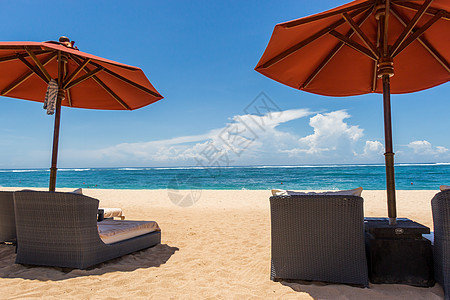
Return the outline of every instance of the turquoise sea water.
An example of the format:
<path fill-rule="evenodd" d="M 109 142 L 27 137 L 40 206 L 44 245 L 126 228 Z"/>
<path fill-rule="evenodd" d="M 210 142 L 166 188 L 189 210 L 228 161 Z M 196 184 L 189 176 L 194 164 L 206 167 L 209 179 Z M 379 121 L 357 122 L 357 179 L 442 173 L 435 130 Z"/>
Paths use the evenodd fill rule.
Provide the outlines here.
<path fill-rule="evenodd" d="M 186 167 L 172 168 L 106 168 L 58 169 L 57 187 L 79 188 L 128 189 L 252 189 L 271 189 L 276 188 L 298 190 L 317 190 L 350 189 L 361 186 L 367 190 L 380 190 L 385 189 L 385 165 L 320 165 L 318 166 L 259 166 L 216 168 Z M 450 185 L 450 162 L 439 164 L 400 164 L 395 166 L 396 180 L 396 188 L 400 190 L 427 189 L 437 190 L 441 184 Z M 49 175 L 49 169 L 8 170 L 0 168 L 0 186 L 7 187 L 48 187 Z"/>

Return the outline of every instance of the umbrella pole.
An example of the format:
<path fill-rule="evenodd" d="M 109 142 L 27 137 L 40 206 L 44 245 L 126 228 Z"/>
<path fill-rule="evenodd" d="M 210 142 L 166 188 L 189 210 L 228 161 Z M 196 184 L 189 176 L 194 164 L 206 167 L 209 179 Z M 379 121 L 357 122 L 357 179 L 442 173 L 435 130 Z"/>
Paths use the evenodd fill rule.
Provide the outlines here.
<path fill-rule="evenodd" d="M 54 128 L 53 141 L 52 158 L 50 172 L 50 178 L 49 191 L 54 192 L 56 187 L 57 165 L 58 148 L 59 140 L 60 123 L 61 109 L 61 104 L 62 98 L 58 92 L 58 97 L 57 99 L 55 117 Z"/>
<path fill-rule="evenodd" d="M 384 118 L 385 134 L 385 159 L 386 173 L 388 213 L 389 221 L 389 225 L 395 225 L 397 216 L 396 209 L 395 181 L 394 166 L 394 157 L 392 139 L 391 116 L 390 89 L 390 75 L 382 75 L 383 91 Z"/>
<path fill-rule="evenodd" d="M 66 67 L 67 60 L 67 56 L 60 51 L 58 51 L 58 84 L 59 88 L 56 103 L 55 121 L 54 126 L 53 144 L 52 155 L 52 159 L 50 171 L 50 176 L 49 191 L 54 192 L 56 187 L 57 165 L 58 148 L 59 140 L 60 123 L 61 113 L 61 105 L 62 101 L 65 97 L 65 92 L 63 88 L 63 80 L 67 72 Z"/>

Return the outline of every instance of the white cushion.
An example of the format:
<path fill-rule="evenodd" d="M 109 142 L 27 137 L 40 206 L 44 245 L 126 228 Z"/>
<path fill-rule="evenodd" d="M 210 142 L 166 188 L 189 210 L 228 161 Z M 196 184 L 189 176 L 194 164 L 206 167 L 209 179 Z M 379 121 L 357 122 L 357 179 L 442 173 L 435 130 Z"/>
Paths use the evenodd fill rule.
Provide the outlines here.
<path fill-rule="evenodd" d="M 288 195 L 288 191 L 287 190 L 273 189 L 272 188 L 271 192 L 273 196 L 281 196 Z"/>
<path fill-rule="evenodd" d="M 311 192 L 305 193 L 307 192 L 298 192 L 294 191 L 284 190 L 273 189 L 272 191 L 272 195 L 276 196 L 293 195 L 340 195 L 359 196 L 360 198 L 363 189 L 362 187 L 358 187 L 358 188 L 350 190 L 333 191 L 321 192 L 322 193 Z"/>
<path fill-rule="evenodd" d="M 103 220 L 102 222 L 98 222 L 98 227 L 99 235 L 102 240 L 105 244 L 110 244 L 142 235 L 155 231 L 161 231 L 157 223 L 153 221 L 134 221 L 112 220 Z"/>
<path fill-rule="evenodd" d="M 104 218 L 122 217 L 123 215 L 122 209 L 120 208 L 99 208 L 104 210 Z"/>
<path fill-rule="evenodd" d="M 450 185 L 441 185 L 440 188 L 441 192 L 442 191 L 450 190 Z"/>
<path fill-rule="evenodd" d="M 363 188 L 361 187 L 360 187 L 353 189 L 349 190 L 333 191 L 331 191 L 323 193 L 323 194 L 330 195 L 346 195 L 359 196 L 360 198 Z"/>
<path fill-rule="evenodd" d="M 76 189 L 69 193 L 82 194 L 84 194 L 82 192 L 82 188 L 77 188 L 79 189 Z"/>

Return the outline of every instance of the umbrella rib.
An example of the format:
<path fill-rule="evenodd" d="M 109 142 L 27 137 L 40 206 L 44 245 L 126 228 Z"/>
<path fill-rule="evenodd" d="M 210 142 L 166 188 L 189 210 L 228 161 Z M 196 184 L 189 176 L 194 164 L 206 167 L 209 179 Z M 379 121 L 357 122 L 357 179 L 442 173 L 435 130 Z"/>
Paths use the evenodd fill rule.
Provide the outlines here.
<path fill-rule="evenodd" d="M 343 42 L 339 42 L 335 47 L 326 57 L 319 65 L 310 75 L 304 82 L 300 88 L 298 89 L 303 89 L 307 87 L 311 82 L 330 61 L 341 48 L 345 45 Z"/>
<path fill-rule="evenodd" d="M 334 30 L 328 32 L 339 40 L 343 42 L 348 46 L 357 51 L 376 61 L 378 58 L 372 54 L 372 52 L 368 49 L 344 35 Z"/>
<path fill-rule="evenodd" d="M 345 44 L 344 42 L 340 41 L 335 47 L 325 58 L 319 65 L 311 74 L 305 81 L 301 87 L 298 89 L 303 89 L 307 87 L 311 82 L 316 77 L 335 55 Z M 365 22 L 370 15 L 371 14 L 371 10 L 367 10 L 365 14 L 361 19 L 357 21 L 356 25 L 360 26 Z M 356 32 L 350 29 L 346 35 L 350 38 Z"/>
<path fill-rule="evenodd" d="M 23 50 L 24 45 L 0 45 L 0 50 Z M 37 49 L 41 49 L 41 46 L 32 45 L 30 46 L 26 46 L 28 47 Z M 53 51 L 54 51 L 54 49 L 50 49 Z"/>
<path fill-rule="evenodd" d="M 48 82 L 45 76 L 41 73 L 39 69 L 37 69 L 32 65 L 23 57 L 20 55 L 18 55 L 18 59 L 23 63 L 35 74 L 40 78 L 47 84 L 48 84 Z"/>
<path fill-rule="evenodd" d="M 280 25 L 286 28 L 291 28 L 307 23 L 319 20 L 344 13 L 357 9 L 362 8 L 365 10 L 369 6 L 373 5 L 376 1 L 370 0 L 365 2 L 345 8 L 316 16 L 307 17 L 296 20 L 285 22 L 287 23 L 283 23 Z"/>
<path fill-rule="evenodd" d="M 162 97 L 161 95 L 149 89 L 130 80 L 108 69 L 109 68 L 104 68 L 104 72 L 123 81 L 124 82 L 138 89 L 151 95 L 155 97 Z M 98 64 L 93 62 L 92 65 L 97 66 L 101 66 Z"/>
<path fill-rule="evenodd" d="M 388 54 L 389 49 L 388 48 L 388 37 L 389 31 L 388 26 L 389 14 L 390 4 L 390 0 L 385 0 L 385 11 L 384 20 L 383 43 L 383 56 L 387 56 Z"/>
<path fill-rule="evenodd" d="M 438 62 L 442 67 L 448 71 L 446 72 L 450 72 L 450 66 L 446 59 L 423 37 L 421 36 L 416 39 L 422 44 L 422 45 Z M 401 16 L 398 11 L 394 8 L 391 8 L 391 12 L 399 21 L 403 26 L 406 26 L 408 22 L 406 18 Z"/>
<path fill-rule="evenodd" d="M 443 11 L 442 11 L 436 14 L 436 15 L 420 28 L 411 35 L 405 40 L 401 43 L 396 52 L 392 57 L 396 56 L 400 53 L 410 44 L 415 40 L 418 38 L 428 29 L 435 23 L 440 19 L 445 12 Z"/>
<path fill-rule="evenodd" d="M 82 82 L 92 77 L 99 72 L 103 70 L 103 67 L 100 66 L 95 69 L 91 71 L 90 71 L 84 75 L 79 77 L 71 82 L 63 86 L 63 89 L 70 89 Z"/>
<path fill-rule="evenodd" d="M 374 61 L 373 75 L 372 80 L 372 86 L 371 88 L 373 93 L 376 89 L 378 76 L 378 65 L 377 61 Z"/>
<path fill-rule="evenodd" d="M 117 95 L 102 81 L 96 76 L 94 76 L 96 75 L 92 76 L 92 79 L 99 85 L 113 98 L 122 106 L 126 109 L 129 110 L 131 110 L 131 108 Z M 77 57 L 73 56 L 71 56 L 74 61 L 79 65 L 83 64 L 82 63 Z M 83 69 L 86 73 L 90 72 L 89 68 L 85 67 Z"/>
<path fill-rule="evenodd" d="M 398 6 L 408 9 L 414 10 L 416 11 L 420 9 L 421 7 L 421 5 L 415 3 L 405 2 L 400 3 L 394 1 L 393 5 L 394 3 L 397 7 Z M 426 10 L 425 13 L 429 15 L 434 16 L 444 10 L 442 10 L 431 7 Z M 450 20 L 450 12 L 444 11 L 441 17 L 445 19 Z"/>
<path fill-rule="evenodd" d="M 291 55 L 305 46 L 319 38 L 325 35 L 339 26 L 345 23 L 345 19 L 340 19 L 328 27 L 327 27 L 312 35 L 286 50 L 277 55 L 265 63 L 261 65 L 256 67 L 256 69 L 263 68 L 267 68 L 275 64 Z M 353 17 L 365 11 L 366 7 L 353 12 L 349 15 Z"/>
<path fill-rule="evenodd" d="M 366 35 L 361 29 L 347 13 L 343 13 L 343 15 L 342 15 L 345 20 L 360 38 L 372 53 L 375 57 L 379 58 L 379 55 L 377 50 Z"/>
<path fill-rule="evenodd" d="M 26 52 L 27 52 L 41 72 L 46 78 L 48 83 L 51 79 L 52 79 L 48 72 L 36 56 L 28 47 L 24 47 Z"/>
<path fill-rule="evenodd" d="M 104 83 L 96 76 L 91 77 L 106 91 L 120 104 L 126 109 L 129 110 L 131 110 L 131 108 L 117 95 Z"/>
<path fill-rule="evenodd" d="M 86 58 L 83 62 L 67 79 L 63 84 L 63 87 L 66 88 L 83 69 L 90 61 L 91 60 L 90 58 Z"/>
<path fill-rule="evenodd" d="M 3 57 L 0 57 L 0 63 L 5 62 L 11 61 L 13 60 L 17 60 L 18 58 L 17 54 L 12 55 Z M 48 51 L 44 50 L 46 51 L 36 51 L 35 54 L 38 55 L 50 53 L 54 52 L 52 51 Z M 28 57 L 30 55 L 26 54 L 21 55 L 24 57 Z"/>
<path fill-rule="evenodd" d="M 399 47 L 404 41 L 413 29 L 422 16 L 423 16 L 433 0 L 427 0 L 416 13 L 409 23 L 397 39 L 391 49 L 392 52 L 391 52 L 394 57 Z"/>
<path fill-rule="evenodd" d="M 1 91 L 1 95 L 6 95 L 14 89 L 24 82 L 34 74 L 36 74 L 32 71 L 28 71 L 18 78 L 4 89 Z M 56 57 L 56 53 L 51 54 L 48 58 L 44 59 L 42 63 L 43 63 L 44 66 L 50 62 Z"/>
<path fill-rule="evenodd" d="M 65 90 L 69 106 L 70 107 L 72 107 L 72 101 L 71 94 L 70 90 L 67 89 Z"/>
<path fill-rule="evenodd" d="M 422 38 L 418 38 L 418 40 L 427 51 L 437 60 L 440 65 L 450 73 L 450 65 L 447 61 L 424 37 L 420 37 Z"/>

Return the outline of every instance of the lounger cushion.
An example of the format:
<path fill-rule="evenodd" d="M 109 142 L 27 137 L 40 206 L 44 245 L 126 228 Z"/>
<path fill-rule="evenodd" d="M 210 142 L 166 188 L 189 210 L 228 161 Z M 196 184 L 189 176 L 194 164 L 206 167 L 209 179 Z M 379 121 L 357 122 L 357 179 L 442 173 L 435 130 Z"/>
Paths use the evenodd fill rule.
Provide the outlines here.
<path fill-rule="evenodd" d="M 441 192 L 442 191 L 450 190 L 450 185 L 441 185 L 440 188 Z"/>
<path fill-rule="evenodd" d="M 104 210 L 104 218 L 108 218 L 121 217 L 123 216 L 123 213 L 121 208 L 99 208 Z"/>
<path fill-rule="evenodd" d="M 83 194 L 82 188 L 78 188 L 74 190 L 70 193 L 80 194 Z"/>
<path fill-rule="evenodd" d="M 102 240 L 106 244 L 111 244 L 120 241 L 125 240 L 145 234 L 156 231 L 161 231 L 157 223 L 153 221 L 134 221 L 112 220 L 103 220 L 102 222 L 98 222 L 98 227 L 99 235 Z"/>
<path fill-rule="evenodd" d="M 285 190 L 278 190 L 276 189 L 272 190 L 272 195 L 275 196 L 284 196 L 291 195 L 289 196 L 296 195 L 342 195 L 355 196 L 359 196 L 360 198 L 363 189 L 362 187 L 358 187 L 358 188 L 350 190 L 332 191 L 323 192 L 319 193 L 313 192 L 300 192 Z"/>

